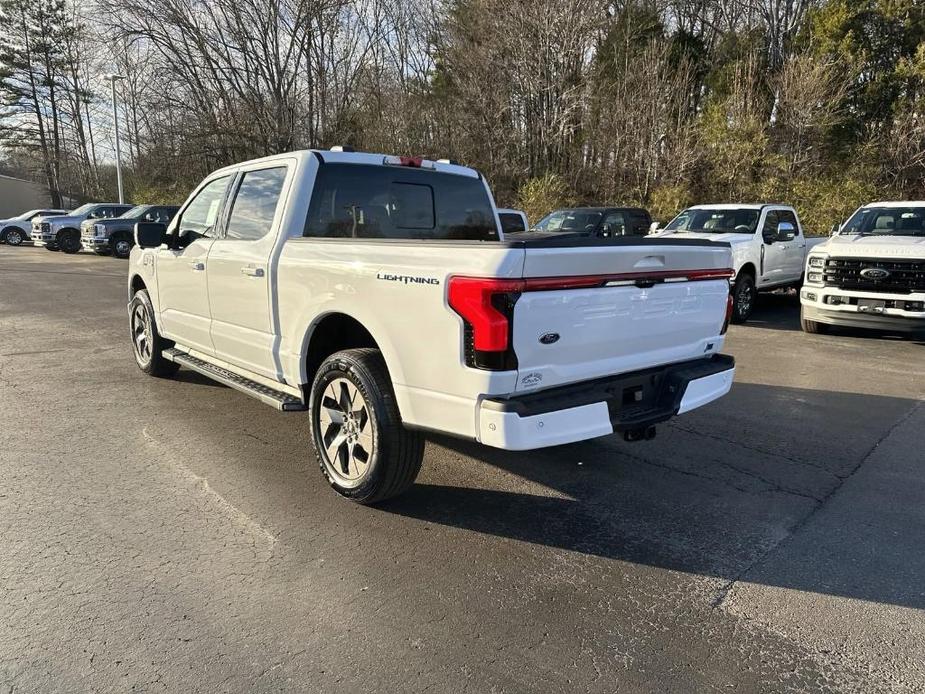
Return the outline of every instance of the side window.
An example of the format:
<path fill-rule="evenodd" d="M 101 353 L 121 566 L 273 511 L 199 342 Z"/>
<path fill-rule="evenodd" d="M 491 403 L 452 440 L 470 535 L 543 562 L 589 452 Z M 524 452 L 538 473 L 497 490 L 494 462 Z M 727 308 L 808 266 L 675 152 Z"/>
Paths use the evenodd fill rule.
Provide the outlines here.
<path fill-rule="evenodd" d="M 173 218 L 174 210 L 167 208 L 155 208 L 150 211 L 146 217 L 150 217 L 151 221 L 166 224 Z"/>
<path fill-rule="evenodd" d="M 767 237 L 776 236 L 778 225 L 780 221 L 779 211 L 772 210 L 767 213 L 764 224 L 762 228 L 762 234 Z"/>
<path fill-rule="evenodd" d="M 191 201 L 184 211 L 176 228 L 180 237 L 186 237 L 186 242 L 202 237 L 214 237 L 216 223 L 220 206 L 230 177 L 225 176 L 214 180 L 205 185 Z"/>
<path fill-rule="evenodd" d="M 639 235 L 643 236 L 648 234 L 651 223 L 651 219 L 646 213 L 634 211 L 629 213 L 629 233 L 633 235 Z"/>
<path fill-rule="evenodd" d="M 270 231 L 287 172 L 286 166 L 250 171 L 244 174 L 234 199 L 226 229 L 226 238 L 240 240 L 256 240 L 262 238 Z"/>
<path fill-rule="evenodd" d="M 786 222 L 792 224 L 794 228 L 794 235 L 798 237 L 800 229 L 794 212 L 789 210 L 778 210 L 779 222 Z"/>
<path fill-rule="evenodd" d="M 526 230 L 524 224 L 523 219 L 519 214 L 511 213 L 501 213 L 499 216 L 503 232 L 506 233 L 512 233 L 521 232 Z"/>
<path fill-rule="evenodd" d="M 622 236 L 626 234 L 626 223 L 624 213 L 619 211 L 615 211 L 607 214 L 603 221 L 601 235 L 606 236 Z"/>

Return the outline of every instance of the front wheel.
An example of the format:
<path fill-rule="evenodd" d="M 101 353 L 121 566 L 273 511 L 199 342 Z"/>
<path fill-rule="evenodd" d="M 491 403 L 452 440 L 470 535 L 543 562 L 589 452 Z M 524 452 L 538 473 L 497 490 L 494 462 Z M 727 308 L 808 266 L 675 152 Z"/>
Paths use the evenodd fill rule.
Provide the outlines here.
<path fill-rule="evenodd" d="M 172 346 L 170 342 L 166 341 L 159 335 L 154 318 L 154 311 L 147 289 L 141 289 L 135 293 L 128 306 L 133 353 L 136 363 L 143 372 L 156 377 L 169 377 L 177 372 L 179 365 L 164 358 L 163 350 Z"/>
<path fill-rule="evenodd" d="M 825 334 L 829 332 L 829 325 L 827 324 L 805 318 L 805 312 L 801 306 L 801 314 L 800 319 L 801 329 L 808 334 Z"/>
<path fill-rule="evenodd" d="M 115 239 L 110 241 L 110 247 L 112 255 L 116 258 L 121 259 L 128 259 L 134 244 L 128 237 L 118 237 Z"/>
<path fill-rule="evenodd" d="M 78 232 L 74 230 L 66 230 L 59 233 L 57 237 L 57 245 L 64 253 L 71 254 L 75 254 L 79 252 L 81 248 L 80 236 Z"/>
<path fill-rule="evenodd" d="M 757 296 L 757 292 L 754 279 L 748 274 L 743 274 L 736 279 L 733 295 L 733 311 L 731 319 L 731 323 L 740 324 L 746 322 L 752 313 Z"/>
<path fill-rule="evenodd" d="M 310 410 L 312 438 L 321 470 L 333 488 L 341 495 L 362 504 L 370 504 L 396 496 L 412 486 L 423 461 L 424 441 L 420 433 L 406 429 L 402 423 L 388 372 L 379 350 L 363 348 L 337 352 L 326 359 L 317 372 L 311 389 Z"/>
<path fill-rule="evenodd" d="M 7 230 L 3 239 L 9 246 L 20 246 L 24 241 L 24 233 L 15 227 Z"/>

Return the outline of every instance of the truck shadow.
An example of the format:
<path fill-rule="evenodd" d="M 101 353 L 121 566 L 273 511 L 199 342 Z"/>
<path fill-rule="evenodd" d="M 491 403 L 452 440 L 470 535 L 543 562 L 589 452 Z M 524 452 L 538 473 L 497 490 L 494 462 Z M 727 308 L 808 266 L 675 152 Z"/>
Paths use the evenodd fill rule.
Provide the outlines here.
<path fill-rule="evenodd" d="M 655 441 L 629 445 L 612 438 L 517 454 L 444 437 L 430 438 L 430 446 L 446 449 L 440 460 L 456 458 L 463 465 L 485 463 L 503 474 L 490 476 L 493 488 L 473 488 L 459 484 L 417 484 L 405 495 L 379 506 L 381 510 L 415 519 L 559 549 L 701 575 L 925 609 L 925 554 L 919 543 L 925 535 L 925 484 L 910 442 L 893 456 L 879 446 L 905 416 L 925 417 L 917 400 L 746 384 L 737 384 L 732 396 L 663 427 Z M 453 471 L 440 470 L 442 477 L 454 477 Z"/>

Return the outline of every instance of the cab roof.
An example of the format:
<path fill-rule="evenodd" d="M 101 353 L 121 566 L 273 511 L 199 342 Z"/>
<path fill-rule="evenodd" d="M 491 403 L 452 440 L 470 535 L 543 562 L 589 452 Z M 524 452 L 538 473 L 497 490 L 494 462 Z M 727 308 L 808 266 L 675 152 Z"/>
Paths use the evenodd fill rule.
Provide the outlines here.
<path fill-rule="evenodd" d="M 884 201 L 880 202 L 875 202 L 864 205 L 863 208 L 875 208 L 879 207 L 882 208 L 905 207 L 925 207 L 925 201 Z"/>
<path fill-rule="evenodd" d="M 691 206 L 685 209 L 723 210 L 746 209 L 759 210 L 768 207 L 777 207 L 792 208 L 792 206 L 782 203 L 719 203 L 715 204 L 700 204 Z"/>
<path fill-rule="evenodd" d="M 328 163 L 339 163 L 401 166 L 398 162 L 401 156 L 378 153 L 342 151 L 339 147 L 331 150 L 310 149 L 288 152 L 236 163 L 217 170 L 212 174 L 228 171 L 233 171 L 239 168 L 256 164 L 280 162 L 296 159 L 301 165 L 314 156 L 321 164 Z M 437 160 L 421 159 L 421 168 L 471 177 L 479 178 L 480 174 L 474 169 L 457 164 L 447 159 Z"/>

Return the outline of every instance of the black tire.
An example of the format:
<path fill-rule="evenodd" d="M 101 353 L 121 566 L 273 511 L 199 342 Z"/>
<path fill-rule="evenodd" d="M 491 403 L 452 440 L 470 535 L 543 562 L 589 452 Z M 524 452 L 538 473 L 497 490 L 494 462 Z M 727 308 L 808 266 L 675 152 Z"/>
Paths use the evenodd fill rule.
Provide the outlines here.
<path fill-rule="evenodd" d="M 731 322 L 735 324 L 741 324 L 746 322 L 752 313 L 757 296 L 757 291 L 754 278 L 749 273 L 744 273 L 735 279 L 735 285 L 733 291 L 733 308 Z"/>
<path fill-rule="evenodd" d="M 72 229 L 65 229 L 57 234 L 56 240 L 58 248 L 65 253 L 70 254 L 77 254 L 81 249 L 81 245 L 79 231 Z"/>
<path fill-rule="evenodd" d="M 810 334 L 827 334 L 829 331 L 829 325 L 821 322 L 810 320 L 805 318 L 803 309 L 801 308 L 800 325 L 803 332 Z"/>
<path fill-rule="evenodd" d="M 128 259 L 130 255 L 131 250 L 134 245 L 134 241 L 127 236 L 121 235 L 110 240 L 109 248 L 113 257 L 120 259 Z"/>
<path fill-rule="evenodd" d="M 154 310 L 147 289 L 140 289 L 134 295 L 129 305 L 129 324 L 133 355 L 138 366 L 146 374 L 157 377 L 168 377 L 173 375 L 179 370 L 179 365 L 163 358 L 163 350 L 173 346 L 172 342 L 164 339 L 159 335 L 154 317 Z M 139 336 L 142 332 L 146 348 L 142 348 Z"/>
<path fill-rule="evenodd" d="M 387 368 L 381 353 L 375 349 L 364 348 L 337 352 L 326 359 L 318 370 L 312 385 L 309 404 L 312 438 L 320 468 L 326 479 L 339 494 L 360 504 L 371 504 L 399 495 L 411 486 L 419 473 L 423 458 L 424 440 L 420 433 L 406 429 L 401 420 Z M 336 410 L 350 413 L 347 418 L 325 422 L 325 414 Z M 349 393 L 351 384 L 354 393 L 350 406 L 342 408 L 343 396 L 331 398 L 331 394 Z M 361 454 L 367 456 L 364 463 Z"/>
<path fill-rule="evenodd" d="M 0 236 L 0 240 L 11 246 L 20 246 L 25 240 L 25 234 L 18 227 L 10 227 L 5 229 Z"/>

